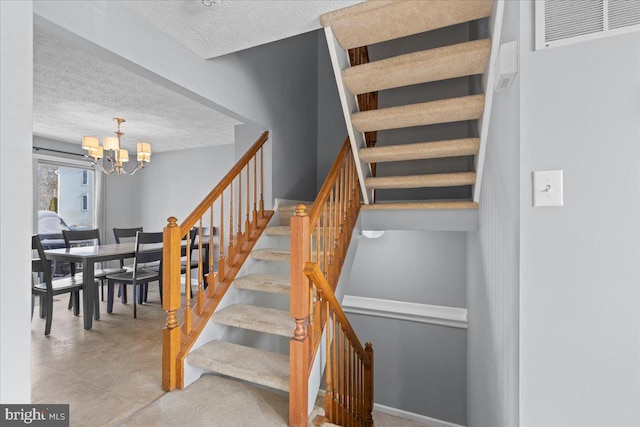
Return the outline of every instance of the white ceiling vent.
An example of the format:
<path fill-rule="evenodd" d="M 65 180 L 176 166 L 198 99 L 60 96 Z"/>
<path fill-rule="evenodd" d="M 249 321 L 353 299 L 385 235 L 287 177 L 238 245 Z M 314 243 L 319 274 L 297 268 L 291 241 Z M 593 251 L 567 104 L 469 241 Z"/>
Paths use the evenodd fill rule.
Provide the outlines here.
<path fill-rule="evenodd" d="M 536 49 L 540 49 L 558 46 L 640 30 L 640 0 L 536 0 Z"/>

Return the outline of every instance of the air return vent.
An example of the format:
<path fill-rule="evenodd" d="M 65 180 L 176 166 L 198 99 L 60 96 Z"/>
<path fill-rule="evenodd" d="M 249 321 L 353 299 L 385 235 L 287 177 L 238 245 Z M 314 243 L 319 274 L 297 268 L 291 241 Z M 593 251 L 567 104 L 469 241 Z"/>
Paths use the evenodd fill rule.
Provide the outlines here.
<path fill-rule="evenodd" d="M 540 49 L 562 45 L 640 30 L 640 0 L 536 0 L 536 49 Z"/>

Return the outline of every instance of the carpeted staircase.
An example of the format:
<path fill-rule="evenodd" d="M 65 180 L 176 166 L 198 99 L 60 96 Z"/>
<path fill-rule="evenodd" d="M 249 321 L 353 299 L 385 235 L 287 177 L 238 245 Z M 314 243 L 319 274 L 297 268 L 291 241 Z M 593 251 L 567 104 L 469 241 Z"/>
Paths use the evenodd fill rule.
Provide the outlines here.
<path fill-rule="evenodd" d="M 290 256 L 288 247 L 290 236 L 290 217 L 295 213 L 294 204 L 286 204 L 281 201 L 278 212 L 250 256 L 252 261 L 248 274 L 241 274 L 233 283 L 233 289 L 241 292 L 271 294 L 276 298 L 285 298 L 285 305 L 281 299 L 278 308 L 240 303 L 230 304 L 214 313 L 210 321 L 216 324 L 237 330 L 248 331 L 247 335 L 258 333 L 283 337 L 288 340 L 293 334 L 295 324 L 288 310 L 281 308 L 288 305 L 288 299 L 290 282 L 288 273 Z M 209 373 L 217 374 L 287 393 L 289 389 L 289 355 L 258 348 L 265 341 L 259 338 L 251 338 L 257 343 L 256 347 L 239 344 L 233 341 L 234 333 L 224 334 L 233 338 L 229 341 L 222 339 L 212 340 L 191 352 L 187 358 L 187 363 Z"/>
<path fill-rule="evenodd" d="M 426 1 L 404 0 L 375 0 L 325 14 L 321 18 L 321 24 L 332 29 L 334 36 L 344 50 L 367 46 L 373 45 L 486 18 L 492 13 L 493 0 L 432 0 Z M 450 200 L 424 200 L 408 202 L 395 201 L 394 208 L 446 208 L 476 208 L 477 204 L 471 201 L 471 188 L 476 182 L 475 162 L 469 162 L 469 170 L 444 172 L 436 159 L 478 155 L 480 140 L 471 130 L 469 137 L 420 142 L 406 141 L 394 138 L 389 146 L 359 147 L 358 156 L 362 162 L 370 164 L 405 162 L 390 170 L 407 170 L 414 172 L 416 168 L 415 161 L 430 159 L 422 164 L 422 172 L 403 175 L 371 176 L 371 172 L 363 171 L 364 183 L 368 190 L 376 190 L 377 198 L 386 190 L 468 186 L 467 197 Z M 483 74 L 487 66 L 491 51 L 491 39 L 484 38 L 431 49 L 407 53 L 343 69 L 341 75 L 342 82 L 351 96 L 394 89 Z M 423 102 L 391 106 L 367 111 L 348 112 L 356 132 L 372 132 L 477 120 L 482 116 L 485 105 L 485 94 L 470 93 L 466 96 L 455 96 Z M 390 208 L 380 202 L 362 208 Z M 377 96 L 383 100 L 384 92 Z"/>

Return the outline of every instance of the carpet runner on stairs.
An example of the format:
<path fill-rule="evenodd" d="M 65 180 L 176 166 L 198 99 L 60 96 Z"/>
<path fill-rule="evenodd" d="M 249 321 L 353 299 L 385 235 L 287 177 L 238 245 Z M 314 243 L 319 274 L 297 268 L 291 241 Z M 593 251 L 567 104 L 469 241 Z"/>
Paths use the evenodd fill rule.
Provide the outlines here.
<path fill-rule="evenodd" d="M 188 357 L 188 362 L 203 369 L 283 391 L 289 391 L 289 356 L 223 341 L 214 340 L 191 352 Z"/>
<path fill-rule="evenodd" d="M 288 355 L 227 341 L 215 339 L 190 352 L 187 358 L 188 363 L 207 372 L 223 375 L 285 392 L 289 391 L 289 359 Z M 261 238 L 263 248 L 252 250 L 250 258 L 257 261 L 249 274 L 242 275 L 234 280 L 233 288 L 243 292 L 253 292 L 278 295 L 287 298 L 290 288 L 290 279 L 287 275 L 269 274 L 258 271 L 263 267 L 267 269 L 268 265 L 287 263 L 290 259 L 290 250 L 281 248 L 290 238 L 290 228 L 288 224 L 291 216 L 295 213 L 295 205 L 286 205 L 279 208 L 277 225 L 271 225 Z M 244 303 L 236 303 L 217 310 L 210 319 L 213 323 L 238 330 L 251 331 L 272 336 L 290 338 L 295 328 L 295 323 L 291 317 L 289 311 L 275 308 Z M 267 247 L 271 244 L 278 247 Z"/>

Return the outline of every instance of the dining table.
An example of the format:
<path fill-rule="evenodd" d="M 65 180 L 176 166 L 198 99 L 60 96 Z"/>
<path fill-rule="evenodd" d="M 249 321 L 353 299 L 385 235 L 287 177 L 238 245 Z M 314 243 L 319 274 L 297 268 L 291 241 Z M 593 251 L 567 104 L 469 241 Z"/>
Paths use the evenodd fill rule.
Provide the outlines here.
<path fill-rule="evenodd" d="M 94 284 L 95 263 L 100 262 L 118 260 L 122 258 L 130 258 L 135 256 L 135 242 L 126 242 L 126 243 L 83 246 L 45 250 L 45 254 L 49 260 L 73 262 L 82 264 L 83 294 L 84 292 L 83 304 L 84 329 L 89 331 L 92 327 L 92 323 L 94 316 L 97 321 L 100 317 L 99 311 L 94 312 L 94 302 L 96 287 Z"/>

